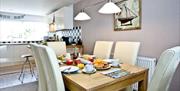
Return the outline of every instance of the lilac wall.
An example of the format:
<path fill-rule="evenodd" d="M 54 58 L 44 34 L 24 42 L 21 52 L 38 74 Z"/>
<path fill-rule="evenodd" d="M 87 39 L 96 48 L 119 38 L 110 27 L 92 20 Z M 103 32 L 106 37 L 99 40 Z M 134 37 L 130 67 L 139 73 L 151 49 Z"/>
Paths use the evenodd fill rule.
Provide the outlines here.
<path fill-rule="evenodd" d="M 111 15 L 103 15 L 98 13 L 99 8 L 103 5 L 104 4 L 102 4 L 95 6 L 90 7 L 85 10 L 91 17 L 93 19 L 86 21 L 80 22 L 75 20 L 74 25 L 77 26 L 82 26 L 82 35 L 83 41 L 85 48 L 85 53 L 92 53 L 95 41 L 100 40 L 110 40 L 114 41 L 114 42 L 119 40 L 132 41 L 140 41 L 141 45 L 139 55 L 153 57 L 159 58 L 160 54 L 165 50 L 168 48 L 174 47 L 175 46 L 180 45 L 180 0 L 142 0 L 142 28 L 141 30 L 133 31 L 128 31 L 118 32 L 113 30 L 113 16 Z M 80 10 L 81 9 L 85 7 L 93 4 L 101 0 L 82 0 L 82 1 L 74 5 L 74 15 L 76 15 Z M 180 89 L 180 64 L 170 87 L 170 91 L 179 91 Z"/>
<path fill-rule="evenodd" d="M 83 40 L 83 41 L 85 48 L 85 52 L 88 53 L 92 53 L 93 48 L 96 40 L 109 40 L 116 41 L 120 40 L 131 41 L 139 41 L 141 42 L 141 46 L 140 50 L 139 55 L 145 56 L 154 57 L 158 58 L 160 55 L 165 49 L 180 45 L 180 0 L 142 0 L 142 28 L 141 30 L 131 31 L 121 31 L 123 32 L 113 30 L 113 16 L 111 15 L 107 15 L 99 14 L 98 12 L 99 8 L 104 4 L 101 4 L 96 6 L 90 6 L 101 0 L 82 0 L 82 1 L 74 5 L 74 15 L 75 15 L 83 8 L 89 6 L 91 7 L 85 9 L 86 12 L 90 15 L 92 19 L 87 21 L 83 21 L 79 22 L 80 21 L 75 21 L 74 24 L 76 26 L 82 26 Z"/>

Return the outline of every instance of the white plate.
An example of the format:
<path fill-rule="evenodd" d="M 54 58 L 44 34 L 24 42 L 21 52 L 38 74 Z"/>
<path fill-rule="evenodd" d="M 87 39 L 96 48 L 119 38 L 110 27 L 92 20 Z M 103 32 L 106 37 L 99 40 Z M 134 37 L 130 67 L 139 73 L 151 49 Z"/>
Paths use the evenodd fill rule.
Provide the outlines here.
<path fill-rule="evenodd" d="M 105 61 L 109 63 L 111 63 L 119 61 L 119 63 L 120 63 L 119 59 L 106 59 L 102 60 Z"/>
<path fill-rule="evenodd" d="M 82 72 L 84 73 L 91 74 L 96 72 L 96 71 L 95 67 L 94 70 L 91 72 L 87 72 L 86 69 L 83 69 Z"/>
<path fill-rule="evenodd" d="M 60 71 L 67 73 L 77 72 L 79 69 L 78 67 L 74 66 L 62 66 L 61 68 L 60 66 Z"/>
<path fill-rule="evenodd" d="M 106 70 L 111 68 L 111 65 L 109 65 L 105 68 L 100 68 L 94 67 L 98 70 Z"/>

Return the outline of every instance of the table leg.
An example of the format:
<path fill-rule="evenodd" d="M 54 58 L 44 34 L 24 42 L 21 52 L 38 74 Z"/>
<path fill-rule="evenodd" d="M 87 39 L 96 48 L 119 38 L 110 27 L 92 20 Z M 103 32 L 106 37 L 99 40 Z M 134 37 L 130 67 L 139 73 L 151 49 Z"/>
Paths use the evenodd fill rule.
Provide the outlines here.
<path fill-rule="evenodd" d="M 143 80 L 138 82 L 138 91 L 147 91 L 148 77 L 148 71 L 145 71 L 144 73 Z"/>

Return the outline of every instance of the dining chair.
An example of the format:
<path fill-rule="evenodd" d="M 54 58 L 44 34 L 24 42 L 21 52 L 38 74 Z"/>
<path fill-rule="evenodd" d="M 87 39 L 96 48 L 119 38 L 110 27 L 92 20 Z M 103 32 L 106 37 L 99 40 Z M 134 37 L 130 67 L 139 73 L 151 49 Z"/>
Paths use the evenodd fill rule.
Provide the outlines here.
<path fill-rule="evenodd" d="M 41 44 L 38 48 L 40 55 L 41 60 L 43 60 L 43 67 L 45 71 L 45 75 L 47 83 L 47 88 L 48 90 L 46 91 L 65 91 L 64 83 L 61 72 L 59 69 L 59 66 L 55 52 L 53 51 L 54 50 L 46 46 L 42 45 Z"/>
<path fill-rule="evenodd" d="M 113 43 L 113 41 L 96 41 L 94 49 L 93 54 L 94 55 L 98 58 L 107 58 L 105 59 L 110 58 L 111 51 Z"/>
<path fill-rule="evenodd" d="M 180 46 L 176 46 L 178 47 L 171 48 L 164 51 L 161 55 L 159 59 L 154 73 L 152 77 L 152 80 L 151 80 L 147 91 L 170 91 L 167 89 L 169 89 L 171 81 L 178 66 L 180 62 Z"/>
<path fill-rule="evenodd" d="M 34 55 L 36 67 L 38 72 L 38 91 L 47 91 L 47 84 L 45 75 L 45 71 L 43 67 L 43 60 L 41 60 L 40 55 L 38 49 L 39 45 L 37 44 L 30 44 L 32 53 L 33 57 Z"/>
<path fill-rule="evenodd" d="M 136 61 L 138 53 L 139 52 L 140 42 L 135 42 L 121 41 L 117 41 L 115 45 L 115 48 L 113 58 L 118 59 L 122 62 L 125 63 L 133 65 L 135 65 L 137 60 Z M 123 91 L 133 91 L 133 90 L 132 86 L 128 86 L 128 87 L 122 90 Z"/>
<path fill-rule="evenodd" d="M 120 41 L 116 42 L 114 53 L 113 59 L 114 58 L 118 58 L 121 62 L 133 65 L 135 65 L 138 53 L 139 52 L 140 42 L 133 42 L 123 41 Z"/>
<path fill-rule="evenodd" d="M 54 51 L 56 54 L 56 56 L 60 56 L 61 55 L 66 54 L 66 43 L 64 42 L 57 41 L 59 42 L 47 42 L 47 46 L 51 47 Z"/>

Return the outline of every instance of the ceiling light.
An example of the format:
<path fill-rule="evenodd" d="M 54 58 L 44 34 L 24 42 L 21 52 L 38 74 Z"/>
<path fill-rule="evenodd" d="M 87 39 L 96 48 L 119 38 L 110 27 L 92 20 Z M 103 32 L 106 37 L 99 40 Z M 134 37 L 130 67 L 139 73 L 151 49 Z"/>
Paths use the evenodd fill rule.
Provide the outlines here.
<path fill-rule="evenodd" d="M 92 18 L 86 13 L 82 10 L 80 13 L 78 13 L 74 19 L 76 20 L 80 20 L 80 21 L 84 20 L 88 20 Z"/>
<path fill-rule="evenodd" d="M 103 4 L 103 8 L 102 6 L 101 9 L 97 12 L 104 14 L 108 14 L 117 13 L 121 12 L 121 9 L 110 0 L 109 1 L 109 2 L 104 5 Z"/>
<path fill-rule="evenodd" d="M 56 27 L 55 20 L 55 16 L 54 14 L 52 23 L 49 24 L 49 31 L 52 32 L 56 31 Z"/>

